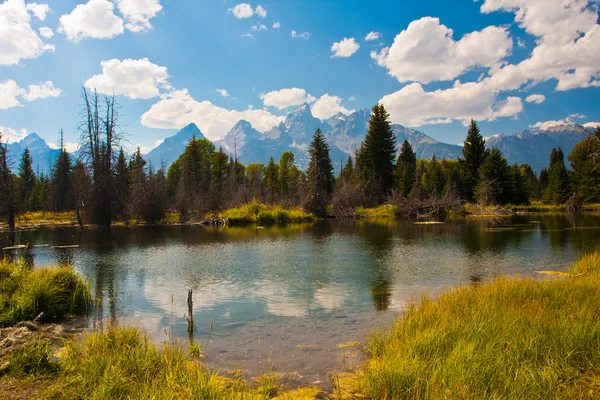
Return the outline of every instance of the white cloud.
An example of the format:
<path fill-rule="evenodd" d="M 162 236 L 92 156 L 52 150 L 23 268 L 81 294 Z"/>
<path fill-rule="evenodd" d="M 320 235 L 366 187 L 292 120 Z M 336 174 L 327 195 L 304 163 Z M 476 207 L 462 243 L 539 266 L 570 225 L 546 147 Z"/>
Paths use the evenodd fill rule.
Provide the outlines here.
<path fill-rule="evenodd" d="M 76 152 L 79 148 L 79 144 L 76 142 L 68 142 L 68 141 L 63 143 L 64 148 L 67 152 L 72 153 Z M 51 148 L 56 149 L 60 149 L 60 145 L 53 142 L 47 142 L 48 146 Z"/>
<path fill-rule="evenodd" d="M 215 92 L 219 93 L 221 96 L 226 97 L 230 97 L 230 94 L 226 91 L 228 90 L 222 89 L 216 89 Z"/>
<path fill-rule="evenodd" d="M 308 32 L 299 33 L 295 30 L 292 30 L 291 33 L 292 38 L 298 38 L 302 39 L 307 40 L 310 38 L 310 33 Z"/>
<path fill-rule="evenodd" d="M 54 85 L 51 81 L 47 81 L 36 85 L 29 85 L 29 91 L 21 97 L 26 100 L 29 101 L 51 97 L 58 97 L 62 91 L 54 86 Z"/>
<path fill-rule="evenodd" d="M 595 1 L 583 0 L 547 0 L 543 1 L 525 0 L 486 0 L 481 7 L 481 12 L 508 11 L 514 13 L 516 22 L 530 34 L 536 37 L 536 45 L 529 58 L 523 61 L 516 66 L 521 77 L 522 84 L 532 81 L 536 83 L 554 79 L 558 81 L 556 90 L 563 91 L 581 87 L 600 86 L 600 27 L 597 23 L 598 17 Z"/>
<path fill-rule="evenodd" d="M 275 22 L 272 27 L 273 29 L 277 29 L 281 27 L 281 24 L 279 22 Z"/>
<path fill-rule="evenodd" d="M 128 22 L 125 27 L 131 31 L 136 32 L 145 31 L 153 28 L 149 21 L 152 18 L 162 11 L 162 7 L 159 0 L 117 0 L 117 5 L 121 14 L 126 18 Z"/>
<path fill-rule="evenodd" d="M 31 11 L 34 15 L 37 18 L 41 21 L 45 20 L 47 14 L 51 11 L 50 7 L 46 4 L 45 4 L 30 3 L 26 5 L 27 10 Z"/>
<path fill-rule="evenodd" d="M 572 118 L 579 119 L 583 119 L 587 118 L 587 116 L 583 114 L 575 113 L 574 114 L 570 114 L 569 117 Z"/>
<path fill-rule="evenodd" d="M 40 27 L 39 30 L 40 35 L 45 38 L 47 39 L 51 38 L 54 34 L 51 28 L 47 27 Z"/>
<path fill-rule="evenodd" d="M 255 38 L 252 34 L 248 33 L 246 33 L 239 36 L 242 37 L 251 39 L 255 39 Z"/>
<path fill-rule="evenodd" d="M 278 109 L 283 109 L 288 107 L 305 103 L 311 103 L 315 101 L 315 97 L 307 93 L 304 89 L 296 88 L 286 88 L 261 94 L 260 97 L 265 106 L 272 106 Z"/>
<path fill-rule="evenodd" d="M 18 142 L 27 136 L 28 133 L 26 129 L 22 129 L 18 130 L 8 127 L 4 127 L 0 126 L 0 132 L 2 139 L 2 143 L 11 143 Z"/>
<path fill-rule="evenodd" d="M 23 0 L 6 0 L 0 6 L 0 65 L 9 65 L 18 64 L 21 59 L 33 59 L 38 57 L 47 51 L 53 52 L 55 48 L 51 45 L 44 43 L 32 28 L 30 23 L 31 19 Z"/>
<path fill-rule="evenodd" d="M 354 38 L 345 38 L 339 42 L 334 42 L 331 48 L 332 54 L 331 58 L 347 58 L 357 52 L 360 47 L 360 45 L 356 42 Z"/>
<path fill-rule="evenodd" d="M 267 14 L 266 10 L 261 6 L 263 5 L 258 5 L 255 10 L 254 12 L 260 17 L 263 18 L 265 18 Z"/>
<path fill-rule="evenodd" d="M 366 35 L 364 39 L 364 40 L 369 41 L 371 41 L 379 39 L 380 35 L 380 33 L 378 32 L 372 31 Z"/>
<path fill-rule="evenodd" d="M 60 24 L 58 31 L 66 35 L 68 40 L 77 42 L 85 38 L 107 39 L 122 34 L 124 31 L 123 20 L 114 14 L 114 4 L 108 0 L 90 0 L 85 4 L 78 4 L 70 14 L 65 14 L 60 17 Z"/>
<path fill-rule="evenodd" d="M 573 124 L 569 121 L 565 119 L 555 121 L 553 120 L 542 122 L 538 122 L 529 126 L 532 128 L 535 128 L 541 130 L 546 130 L 553 127 L 557 126 L 566 125 L 571 125 Z"/>
<path fill-rule="evenodd" d="M 251 6 L 247 3 L 241 3 L 230 9 L 228 10 L 233 13 L 233 14 L 236 18 L 241 19 L 249 18 L 253 16 L 254 12 Z"/>
<path fill-rule="evenodd" d="M 264 31 L 268 30 L 267 26 L 263 24 L 258 24 L 251 27 L 251 30 L 256 31 Z"/>
<path fill-rule="evenodd" d="M 348 115 L 354 112 L 354 110 L 350 110 L 346 108 L 341 105 L 342 98 L 336 96 L 332 96 L 328 94 L 323 94 L 311 107 L 311 111 L 314 116 L 322 120 L 329 118 L 335 114 L 342 113 Z"/>
<path fill-rule="evenodd" d="M 5 110 L 14 107 L 22 106 L 21 100 L 32 101 L 39 99 L 50 97 L 56 97 L 60 95 L 61 91 L 60 89 L 54 87 L 53 83 L 50 81 L 36 85 L 29 85 L 29 91 L 22 88 L 13 80 L 8 80 L 0 83 L 0 110 Z"/>
<path fill-rule="evenodd" d="M 415 81 L 425 83 L 434 81 L 449 80 L 461 75 L 474 67 L 491 67 L 499 65 L 511 53 L 512 43 L 506 28 L 490 26 L 480 31 L 476 31 L 465 35 L 457 42 L 452 37 L 453 31 L 440 23 L 438 18 L 425 17 L 410 23 L 406 30 L 399 33 L 395 38 L 391 47 L 385 47 L 379 52 L 372 52 L 371 56 L 381 66 L 387 68 L 389 73 L 401 82 Z"/>
<path fill-rule="evenodd" d="M 348 99 L 348 101 L 356 101 L 356 97 L 354 96 L 350 96 Z"/>
<path fill-rule="evenodd" d="M 406 86 L 394 93 L 384 96 L 380 101 L 387 109 L 393 122 L 416 127 L 428 124 L 448 123 L 455 120 L 467 123 L 473 118 L 480 121 L 492 121 L 502 117 L 514 117 L 523 110 L 522 100 L 517 97 L 509 97 L 505 100 L 498 101 L 496 91 L 490 86 L 490 80 L 481 82 L 473 82 L 461 83 L 457 80 L 453 87 L 448 89 L 441 89 L 430 92 L 426 92 L 420 83 L 413 83 Z"/>
<path fill-rule="evenodd" d="M 545 96 L 541 94 L 532 94 L 525 99 L 526 102 L 530 103 L 541 104 L 546 100 L 546 96 Z"/>
<path fill-rule="evenodd" d="M 101 62 L 102 68 L 102 74 L 95 75 L 85 82 L 85 87 L 92 89 L 95 88 L 99 93 L 108 94 L 124 95 L 133 99 L 147 99 L 159 96 L 161 87 L 169 90 L 170 86 L 167 80 L 169 76 L 166 67 L 156 65 L 145 58 L 140 60 L 126 59 L 122 61 L 117 59 L 106 60 Z"/>
<path fill-rule="evenodd" d="M 600 122 L 589 122 L 582 125 L 587 128 L 598 129 L 596 128 L 600 127 Z"/>
<path fill-rule="evenodd" d="M 283 119 L 263 110 L 248 109 L 244 111 L 228 110 L 214 105 L 209 101 L 195 101 L 186 89 L 181 90 L 175 90 L 169 93 L 162 95 L 160 100 L 141 116 L 141 123 L 145 126 L 153 128 L 172 129 L 179 129 L 194 121 L 207 138 L 214 140 L 222 137 L 240 120 L 246 120 L 251 123 L 254 128 L 261 132 L 265 132 L 280 123 Z"/>

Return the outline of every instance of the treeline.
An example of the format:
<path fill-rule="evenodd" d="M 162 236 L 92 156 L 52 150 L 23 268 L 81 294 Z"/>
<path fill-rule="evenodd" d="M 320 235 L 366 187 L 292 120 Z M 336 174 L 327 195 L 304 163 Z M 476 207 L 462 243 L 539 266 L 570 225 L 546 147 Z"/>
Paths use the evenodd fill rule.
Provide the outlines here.
<path fill-rule="evenodd" d="M 397 155 L 397 145 L 388 114 L 382 104 L 373 107 L 366 137 L 354 159 L 350 156 L 336 179 L 328 145 L 320 128 L 315 132 L 309 149 L 310 161 L 306 172 L 297 168 L 293 152 L 284 152 L 277 163 L 273 156 L 267 165 L 256 163 L 244 165 L 206 139 L 191 139 L 182 155 L 168 168 L 147 164 L 139 150 L 128 158 L 120 144 L 122 137 L 118 124 L 118 107 L 113 97 L 103 97 L 82 89 L 81 157 L 75 163 L 63 147 L 49 176 L 35 174 L 28 148 L 21 154 L 18 170 L 14 174 L 8 167 L 7 145 L 0 144 L 0 211 L 14 228 L 14 216 L 30 211 L 75 211 L 79 222 L 108 226 L 114 221 L 135 219 L 151 223 L 160 221 L 168 210 L 178 211 L 181 221 L 200 220 L 206 213 L 239 206 L 255 199 L 265 203 L 302 207 L 322 217 L 327 215 L 350 216 L 357 207 L 370 207 L 386 203 L 401 205 L 429 203 L 449 199 L 489 205 L 526 204 L 535 199 L 554 204 L 564 203 L 575 191 L 585 202 L 600 202 L 600 128 L 576 146 L 568 157 L 572 170 L 567 170 L 564 154 L 560 147 L 551 151 L 549 167 L 537 175 L 528 164 L 510 165 L 497 148 L 488 149 L 476 123 L 472 121 L 464 142 L 462 157 L 457 160 L 418 160 L 410 144 L 406 140 Z"/>

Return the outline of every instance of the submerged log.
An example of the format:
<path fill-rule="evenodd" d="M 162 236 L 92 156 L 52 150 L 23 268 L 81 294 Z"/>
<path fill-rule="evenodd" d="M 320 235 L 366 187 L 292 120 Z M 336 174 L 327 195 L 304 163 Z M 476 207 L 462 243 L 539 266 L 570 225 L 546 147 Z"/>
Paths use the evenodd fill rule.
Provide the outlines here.
<path fill-rule="evenodd" d="M 190 290 L 188 292 L 187 302 L 188 306 L 188 315 L 187 319 L 188 323 L 188 333 L 192 333 L 194 328 L 193 307 L 193 302 L 192 298 L 193 292 L 194 291 Z"/>

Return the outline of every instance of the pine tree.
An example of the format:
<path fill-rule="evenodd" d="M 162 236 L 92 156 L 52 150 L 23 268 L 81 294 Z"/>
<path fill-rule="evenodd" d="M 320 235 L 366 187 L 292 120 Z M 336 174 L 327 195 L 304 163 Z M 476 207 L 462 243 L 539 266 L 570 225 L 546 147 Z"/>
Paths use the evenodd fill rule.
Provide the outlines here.
<path fill-rule="evenodd" d="M 468 201 L 473 201 L 475 198 L 475 187 L 477 186 L 479 177 L 479 169 L 485 160 L 486 154 L 485 142 L 475 121 L 471 119 L 471 124 L 463 145 L 463 157 L 458 159 L 461 169 L 461 182 L 463 197 Z"/>
<path fill-rule="evenodd" d="M 8 163 L 8 145 L 2 143 L 2 136 L 0 131 L 0 215 L 5 216 L 8 226 L 10 232 L 14 231 L 15 225 L 15 215 L 17 211 L 15 202 L 16 192 L 16 183 Z"/>
<path fill-rule="evenodd" d="M 589 135 L 582 141 L 576 145 L 571 153 L 568 157 L 572 170 L 572 179 L 573 189 L 584 202 L 593 203 L 600 202 L 600 127 L 593 135 Z"/>
<path fill-rule="evenodd" d="M 369 128 L 365 139 L 357 156 L 357 160 L 363 179 L 368 186 L 371 199 L 374 203 L 379 203 L 392 191 L 395 185 L 396 138 L 391 126 L 388 113 L 383 105 L 380 104 L 373 107 L 369 124 Z"/>
<path fill-rule="evenodd" d="M 217 209 L 221 207 L 223 202 L 223 198 L 224 188 L 228 179 L 229 167 L 229 157 L 220 147 L 218 152 L 213 153 L 212 158 L 212 174 L 213 176 L 212 181 L 213 209 Z"/>
<path fill-rule="evenodd" d="M 309 150 L 310 158 L 309 166 L 307 172 L 307 198 L 305 202 L 305 208 L 321 217 L 326 215 L 326 209 L 333 191 L 334 176 L 333 172 L 334 170 L 329 153 L 330 149 L 320 128 L 315 131 Z"/>
<path fill-rule="evenodd" d="M 522 164 L 518 167 L 525 181 L 527 193 L 528 193 L 528 199 L 539 199 L 538 182 L 538 178 L 529 164 Z"/>
<path fill-rule="evenodd" d="M 264 185 L 266 189 L 267 201 L 269 203 L 275 203 L 278 197 L 279 181 L 279 166 L 275 162 L 273 157 L 270 157 L 269 163 L 267 165 L 264 172 Z"/>
<path fill-rule="evenodd" d="M 19 202 L 23 211 L 29 211 L 33 209 L 32 203 L 34 195 L 34 191 L 37 183 L 37 179 L 33 170 L 32 161 L 29 149 L 25 148 L 20 159 L 20 163 L 18 168 L 19 174 Z"/>
<path fill-rule="evenodd" d="M 289 201 L 290 193 L 290 177 L 291 169 L 294 165 L 295 158 L 293 152 L 287 151 L 281 155 L 279 165 L 279 192 L 282 198 Z"/>
<path fill-rule="evenodd" d="M 570 184 L 568 172 L 564 163 L 564 155 L 560 146 L 556 149 L 553 149 L 550 156 L 550 164 L 548 172 L 548 185 L 544 193 L 543 198 L 543 202 L 557 205 L 565 202 L 568 200 L 570 193 Z"/>
<path fill-rule="evenodd" d="M 528 183 L 526 178 L 523 174 L 518 164 L 511 165 L 512 183 L 512 189 L 511 198 L 509 202 L 516 205 L 521 205 L 529 203 L 529 188 Z"/>
<path fill-rule="evenodd" d="M 441 194 L 444 187 L 444 177 L 442 173 L 440 165 L 436 158 L 434 153 L 431 160 L 428 164 L 425 172 L 422 179 L 423 186 L 428 193 L 433 197 L 438 198 Z"/>
<path fill-rule="evenodd" d="M 549 181 L 549 175 L 548 170 L 547 168 L 543 168 L 540 172 L 538 179 L 537 195 L 537 199 L 541 199 L 548 185 Z"/>
<path fill-rule="evenodd" d="M 415 152 L 413 150 L 409 142 L 405 140 L 402 145 L 396 166 L 396 170 L 398 181 L 398 189 L 401 195 L 407 198 L 416 179 L 417 160 Z"/>
<path fill-rule="evenodd" d="M 115 168 L 115 182 L 116 190 L 118 194 L 117 198 L 119 199 L 115 212 L 124 220 L 128 220 L 130 198 L 131 196 L 131 188 L 134 183 L 131 178 L 130 170 L 125 153 L 122 146 L 119 151 Z M 139 157 L 143 161 L 140 153 L 138 147 L 138 153 Z M 140 159 L 135 162 L 140 162 Z"/>
<path fill-rule="evenodd" d="M 479 182 L 476 187 L 475 191 L 475 195 L 479 203 L 483 205 L 498 204 L 503 205 L 511 202 L 512 188 L 512 182 L 511 171 L 506 160 L 499 149 L 494 147 L 485 158 L 485 160 L 479 170 Z"/>
<path fill-rule="evenodd" d="M 51 191 L 51 209 L 54 211 L 67 211 L 73 209 L 72 176 L 72 169 L 71 157 L 63 147 L 56 161 L 54 167 L 52 174 Z"/>

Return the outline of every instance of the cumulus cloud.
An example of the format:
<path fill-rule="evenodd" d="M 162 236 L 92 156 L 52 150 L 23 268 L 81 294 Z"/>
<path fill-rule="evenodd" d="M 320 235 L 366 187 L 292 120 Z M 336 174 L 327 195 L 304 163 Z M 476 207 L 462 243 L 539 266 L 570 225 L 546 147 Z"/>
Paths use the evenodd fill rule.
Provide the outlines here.
<path fill-rule="evenodd" d="M 230 94 L 226 91 L 228 90 L 222 89 L 216 89 L 215 92 L 219 93 L 221 96 L 226 97 L 230 97 Z"/>
<path fill-rule="evenodd" d="M 141 123 L 145 126 L 153 128 L 172 129 L 179 129 L 194 121 L 207 138 L 214 140 L 221 138 L 240 120 L 245 120 L 251 123 L 254 128 L 261 132 L 265 132 L 282 122 L 284 117 L 278 117 L 264 110 L 247 109 L 243 111 L 229 110 L 214 105 L 209 101 L 196 101 L 186 89 L 172 91 L 166 94 L 161 95 L 161 99 L 150 108 L 141 118 Z"/>
<path fill-rule="evenodd" d="M 0 133 L 2 136 L 2 141 L 5 143 L 11 143 L 18 142 L 27 136 L 28 133 L 26 129 L 17 130 L 13 128 L 0 126 Z"/>
<path fill-rule="evenodd" d="M 525 99 L 526 102 L 530 103 L 541 104 L 546 100 L 546 96 L 545 96 L 541 94 L 532 94 Z"/>
<path fill-rule="evenodd" d="M 123 20 L 114 14 L 114 4 L 108 0 L 90 0 L 86 3 L 77 5 L 72 12 L 61 16 L 58 31 L 66 35 L 68 40 L 76 42 L 86 38 L 108 39 L 124 33 L 124 29 Z"/>
<path fill-rule="evenodd" d="M 357 52 L 360 47 L 360 45 L 356 42 L 354 38 L 345 38 L 339 42 L 334 42 L 331 48 L 332 54 L 331 58 L 347 58 Z"/>
<path fill-rule="evenodd" d="M 11 65 L 18 64 L 21 59 L 33 59 L 38 57 L 47 51 L 54 52 L 54 45 L 45 44 L 36 33 L 31 26 L 31 18 L 23 0 L 6 0 L 0 6 L 0 65 Z M 38 14 L 38 18 L 42 16 L 40 8 L 36 8 Z"/>
<path fill-rule="evenodd" d="M 413 83 L 406 86 L 394 93 L 384 96 L 380 101 L 388 110 L 392 121 L 403 125 L 416 127 L 428 124 L 448 123 L 454 120 L 460 121 L 466 124 L 473 118 L 477 120 L 493 121 L 501 117 L 513 117 L 523 110 L 522 100 L 517 97 L 509 97 L 504 100 L 498 100 L 496 91 L 491 88 L 488 81 L 482 83 L 474 82 L 463 83 L 456 81 L 453 87 L 448 89 L 441 89 L 430 92 L 425 91 L 420 83 Z"/>
<path fill-rule="evenodd" d="M 569 116 L 570 118 L 583 119 L 587 118 L 587 116 L 583 114 L 575 113 L 574 114 L 570 114 Z"/>
<path fill-rule="evenodd" d="M 162 11 L 162 6 L 159 0 L 118 0 L 117 5 L 120 12 L 128 21 L 125 27 L 129 30 L 135 32 L 146 31 L 152 28 L 152 24 L 148 21 Z"/>
<path fill-rule="evenodd" d="M 283 109 L 288 107 L 305 103 L 311 103 L 315 101 L 315 97 L 307 93 L 304 89 L 296 88 L 286 88 L 261 94 L 260 97 L 265 106 L 272 106 L 278 109 Z"/>
<path fill-rule="evenodd" d="M 61 90 L 54 87 L 53 83 L 50 81 L 36 85 L 29 85 L 27 90 L 22 88 L 13 80 L 7 80 L 0 83 L 0 110 L 5 110 L 14 107 L 22 106 L 21 100 L 32 101 L 49 97 L 57 97 L 61 94 Z"/>
<path fill-rule="evenodd" d="M 533 128 L 541 130 L 546 130 L 553 127 L 557 126 L 566 125 L 570 125 L 572 124 L 569 120 L 563 119 L 559 119 L 561 120 L 553 120 L 542 122 L 538 122 L 529 126 Z"/>
<path fill-rule="evenodd" d="M 255 10 L 256 15 L 257 15 L 262 18 L 265 18 L 267 14 L 266 10 L 261 6 L 263 5 L 258 5 Z"/>
<path fill-rule="evenodd" d="M 241 19 L 249 18 L 253 16 L 254 12 L 250 4 L 246 3 L 241 3 L 229 9 L 229 10 L 236 18 Z"/>
<path fill-rule="evenodd" d="M 26 5 L 27 10 L 31 11 L 35 17 L 39 19 L 40 21 L 44 21 L 46 17 L 47 14 L 51 11 L 50 7 L 46 4 L 45 4 L 30 3 Z"/>
<path fill-rule="evenodd" d="M 94 88 L 100 93 L 122 95 L 134 99 L 147 99 L 159 96 L 161 87 L 169 90 L 170 86 L 167 80 L 169 76 L 166 67 L 156 65 L 150 62 L 148 58 L 138 60 L 128 59 L 123 60 L 113 59 L 101 62 L 102 68 L 102 73 L 92 77 L 85 82 L 85 87 L 92 89 Z"/>
<path fill-rule="evenodd" d="M 66 141 L 62 144 L 67 152 L 72 153 L 76 152 L 79 148 L 79 144 L 76 142 L 70 142 Z M 60 145 L 53 142 L 47 142 L 48 146 L 51 148 L 56 149 L 60 149 Z"/>
<path fill-rule="evenodd" d="M 281 27 L 281 24 L 279 22 L 275 22 L 272 26 L 273 29 L 277 29 Z"/>
<path fill-rule="evenodd" d="M 585 123 L 583 126 L 587 128 L 598 129 L 596 128 L 600 127 L 600 122 L 587 122 L 589 123 Z"/>
<path fill-rule="evenodd" d="M 39 30 L 40 35 L 45 38 L 47 39 L 52 37 L 54 34 L 51 28 L 47 27 L 40 27 Z"/>
<path fill-rule="evenodd" d="M 264 31 L 268 30 L 267 26 L 263 24 L 256 24 L 258 25 L 253 25 L 251 28 L 251 30 L 256 31 Z"/>
<path fill-rule="evenodd" d="M 488 13 L 498 11 L 507 11 L 515 14 L 515 22 L 530 34 L 536 37 L 536 46 L 528 58 L 516 65 L 522 84 L 532 81 L 536 83 L 553 79 L 557 80 L 556 90 L 560 91 L 593 86 L 600 86 L 600 36 L 600 27 L 597 23 L 598 15 L 593 1 L 585 0 L 547 0 L 543 2 L 530 0 L 486 0 L 481 7 L 481 12 Z"/>
<path fill-rule="evenodd" d="M 314 116 L 322 120 L 329 118 L 334 115 L 340 113 L 348 115 L 354 112 L 354 110 L 350 110 L 346 108 L 341 105 L 342 98 L 336 96 L 332 96 L 328 94 L 324 94 L 317 100 L 314 103 L 311 107 L 311 111 Z"/>
<path fill-rule="evenodd" d="M 364 39 L 364 40 L 369 41 L 371 41 L 379 39 L 380 35 L 380 33 L 378 32 L 372 31 L 366 35 Z"/>
<path fill-rule="evenodd" d="M 410 23 L 406 30 L 399 33 L 395 38 L 392 46 L 383 48 L 380 52 L 372 51 L 371 56 L 379 65 L 388 69 L 389 74 L 395 77 L 400 82 L 414 81 L 424 83 L 435 81 L 451 80 L 475 67 L 490 67 L 498 65 L 511 53 L 512 43 L 506 28 L 490 26 L 482 30 L 467 34 L 457 42 L 452 38 L 453 30 L 441 24 L 438 18 L 425 17 Z"/>
<path fill-rule="evenodd" d="M 310 33 L 308 32 L 299 33 L 295 30 L 292 30 L 291 33 L 291 37 L 294 38 L 298 38 L 302 39 L 307 40 L 310 38 Z"/>

